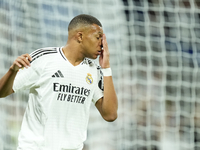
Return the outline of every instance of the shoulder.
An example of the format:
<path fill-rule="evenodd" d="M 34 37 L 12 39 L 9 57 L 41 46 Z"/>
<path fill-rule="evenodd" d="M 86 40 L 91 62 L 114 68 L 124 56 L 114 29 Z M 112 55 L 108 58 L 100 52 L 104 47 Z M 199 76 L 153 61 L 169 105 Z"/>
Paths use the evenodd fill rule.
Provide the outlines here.
<path fill-rule="evenodd" d="M 101 68 L 95 61 L 88 58 L 85 58 L 83 62 L 81 63 L 84 64 L 85 64 L 89 66 L 89 67 L 96 68 L 98 70 L 102 69 Z"/>
<path fill-rule="evenodd" d="M 88 58 L 85 58 L 82 63 L 82 65 L 87 65 L 91 67 L 93 67 L 95 63 L 94 62 L 94 61 Z"/>
<path fill-rule="evenodd" d="M 88 58 L 84 58 L 86 59 L 83 61 L 83 65 L 84 64 L 90 65 L 88 66 L 92 68 L 95 70 L 96 70 L 96 71 L 99 75 L 103 75 L 102 70 L 100 69 L 102 69 L 100 65 L 95 62 L 95 61 Z"/>
<path fill-rule="evenodd" d="M 31 53 L 30 54 L 31 58 L 32 56 L 32 61 L 30 62 L 32 62 L 41 57 L 46 56 L 52 54 L 58 53 L 57 48 L 58 47 L 44 47 L 46 48 L 41 48 L 36 50 Z"/>

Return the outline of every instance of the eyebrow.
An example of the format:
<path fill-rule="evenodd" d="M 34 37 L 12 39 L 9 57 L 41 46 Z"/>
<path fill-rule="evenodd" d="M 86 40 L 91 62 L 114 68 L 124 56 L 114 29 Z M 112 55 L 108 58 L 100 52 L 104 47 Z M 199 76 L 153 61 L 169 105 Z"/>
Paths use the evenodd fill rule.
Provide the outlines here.
<path fill-rule="evenodd" d="M 103 33 L 99 31 L 98 34 L 100 34 L 102 37 Z"/>

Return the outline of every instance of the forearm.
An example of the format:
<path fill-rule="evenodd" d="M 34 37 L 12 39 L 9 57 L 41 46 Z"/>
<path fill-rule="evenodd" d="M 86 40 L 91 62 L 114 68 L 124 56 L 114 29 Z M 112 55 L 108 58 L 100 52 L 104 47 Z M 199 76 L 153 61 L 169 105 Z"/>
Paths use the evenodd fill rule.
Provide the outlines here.
<path fill-rule="evenodd" d="M 0 98 L 5 97 L 13 93 L 13 92 L 12 88 L 15 77 L 17 73 L 18 72 L 10 68 L 6 74 L 0 79 Z"/>
<path fill-rule="evenodd" d="M 113 79 L 112 81 L 112 76 L 104 76 L 104 97 L 102 103 L 102 112 L 106 119 L 107 118 L 111 118 L 111 120 L 115 120 L 117 118 L 117 114 L 118 104 L 116 93 L 114 88 Z"/>
<path fill-rule="evenodd" d="M 30 62 L 32 59 L 29 54 L 24 54 L 18 57 L 17 58 L 13 63 L 11 67 L 10 67 L 8 71 L 0 80 L 0 98 L 3 97 L 7 96 L 13 93 L 13 88 L 12 90 L 14 80 L 17 73 L 20 68 L 26 67 L 26 69 L 29 65 L 30 67 Z"/>
<path fill-rule="evenodd" d="M 103 118 L 107 121 L 113 121 L 117 118 L 117 114 L 118 104 L 116 93 L 114 87 L 114 86 L 112 78 L 112 72 L 110 67 L 109 56 L 108 44 L 107 43 L 105 34 L 104 33 L 102 42 L 103 46 L 103 49 L 99 59 L 99 62 L 101 66 L 104 78 L 104 97 L 97 101 L 96 106 L 100 112 Z"/>

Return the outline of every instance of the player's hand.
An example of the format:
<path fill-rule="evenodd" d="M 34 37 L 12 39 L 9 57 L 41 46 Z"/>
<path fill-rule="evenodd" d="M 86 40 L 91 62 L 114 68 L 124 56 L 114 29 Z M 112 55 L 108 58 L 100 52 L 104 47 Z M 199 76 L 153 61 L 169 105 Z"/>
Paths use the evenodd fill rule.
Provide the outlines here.
<path fill-rule="evenodd" d="M 109 56 L 110 56 L 107 42 L 105 34 L 103 34 L 102 45 L 103 45 L 103 49 L 99 58 L 99 63 L 102 68 L 110 68 Z"/>
<path fill-rule="evenodd" d="M 9 68 L 12 69 L 14 71 L 18 71 L 19 69 L 24 67 L 27 68 L 28 68 L 29 65 L 30 67 L 30 62 L 32 59 L 29 54 L 24 54 L 18 57 L 17 58 L 13 63 L 11 67 Z"/>

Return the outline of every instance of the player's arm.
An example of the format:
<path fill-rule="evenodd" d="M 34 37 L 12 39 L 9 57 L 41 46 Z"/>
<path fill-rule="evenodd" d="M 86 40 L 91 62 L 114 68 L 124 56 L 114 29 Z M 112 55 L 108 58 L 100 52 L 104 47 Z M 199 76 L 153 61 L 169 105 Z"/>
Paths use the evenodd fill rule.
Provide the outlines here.
<path fill-rule="evenodd" d="M 103 118 L 107 121 L 113 121 L 117 118 L 117 114 L 118 104 L 117 98 L 114 86 L 112 76 L 104 76 L 104 97 L 98 100 L 95 105 L 97 105 L 96 106 Z M 102 68 L 103 69 L 110 68 L 109 57 L 109 52 L 107 43 L 105 34 L 104 36 L 103 34 L 103 50 L 101 55 L 99 59 L 100 64 Z"/>
<path fill-rule="evenodd" d="M 6 74 L 0 79 L 0 98 L 5 97 L 13 93 L 14 92 L 13 89 L 12 90 L 14 80 L 17 73 L 20 68 L 31 66 L 30 65 L 31 58 L 29 54 L 24 54 L 18 57 L 17 58 L 13 63 Z"/>

